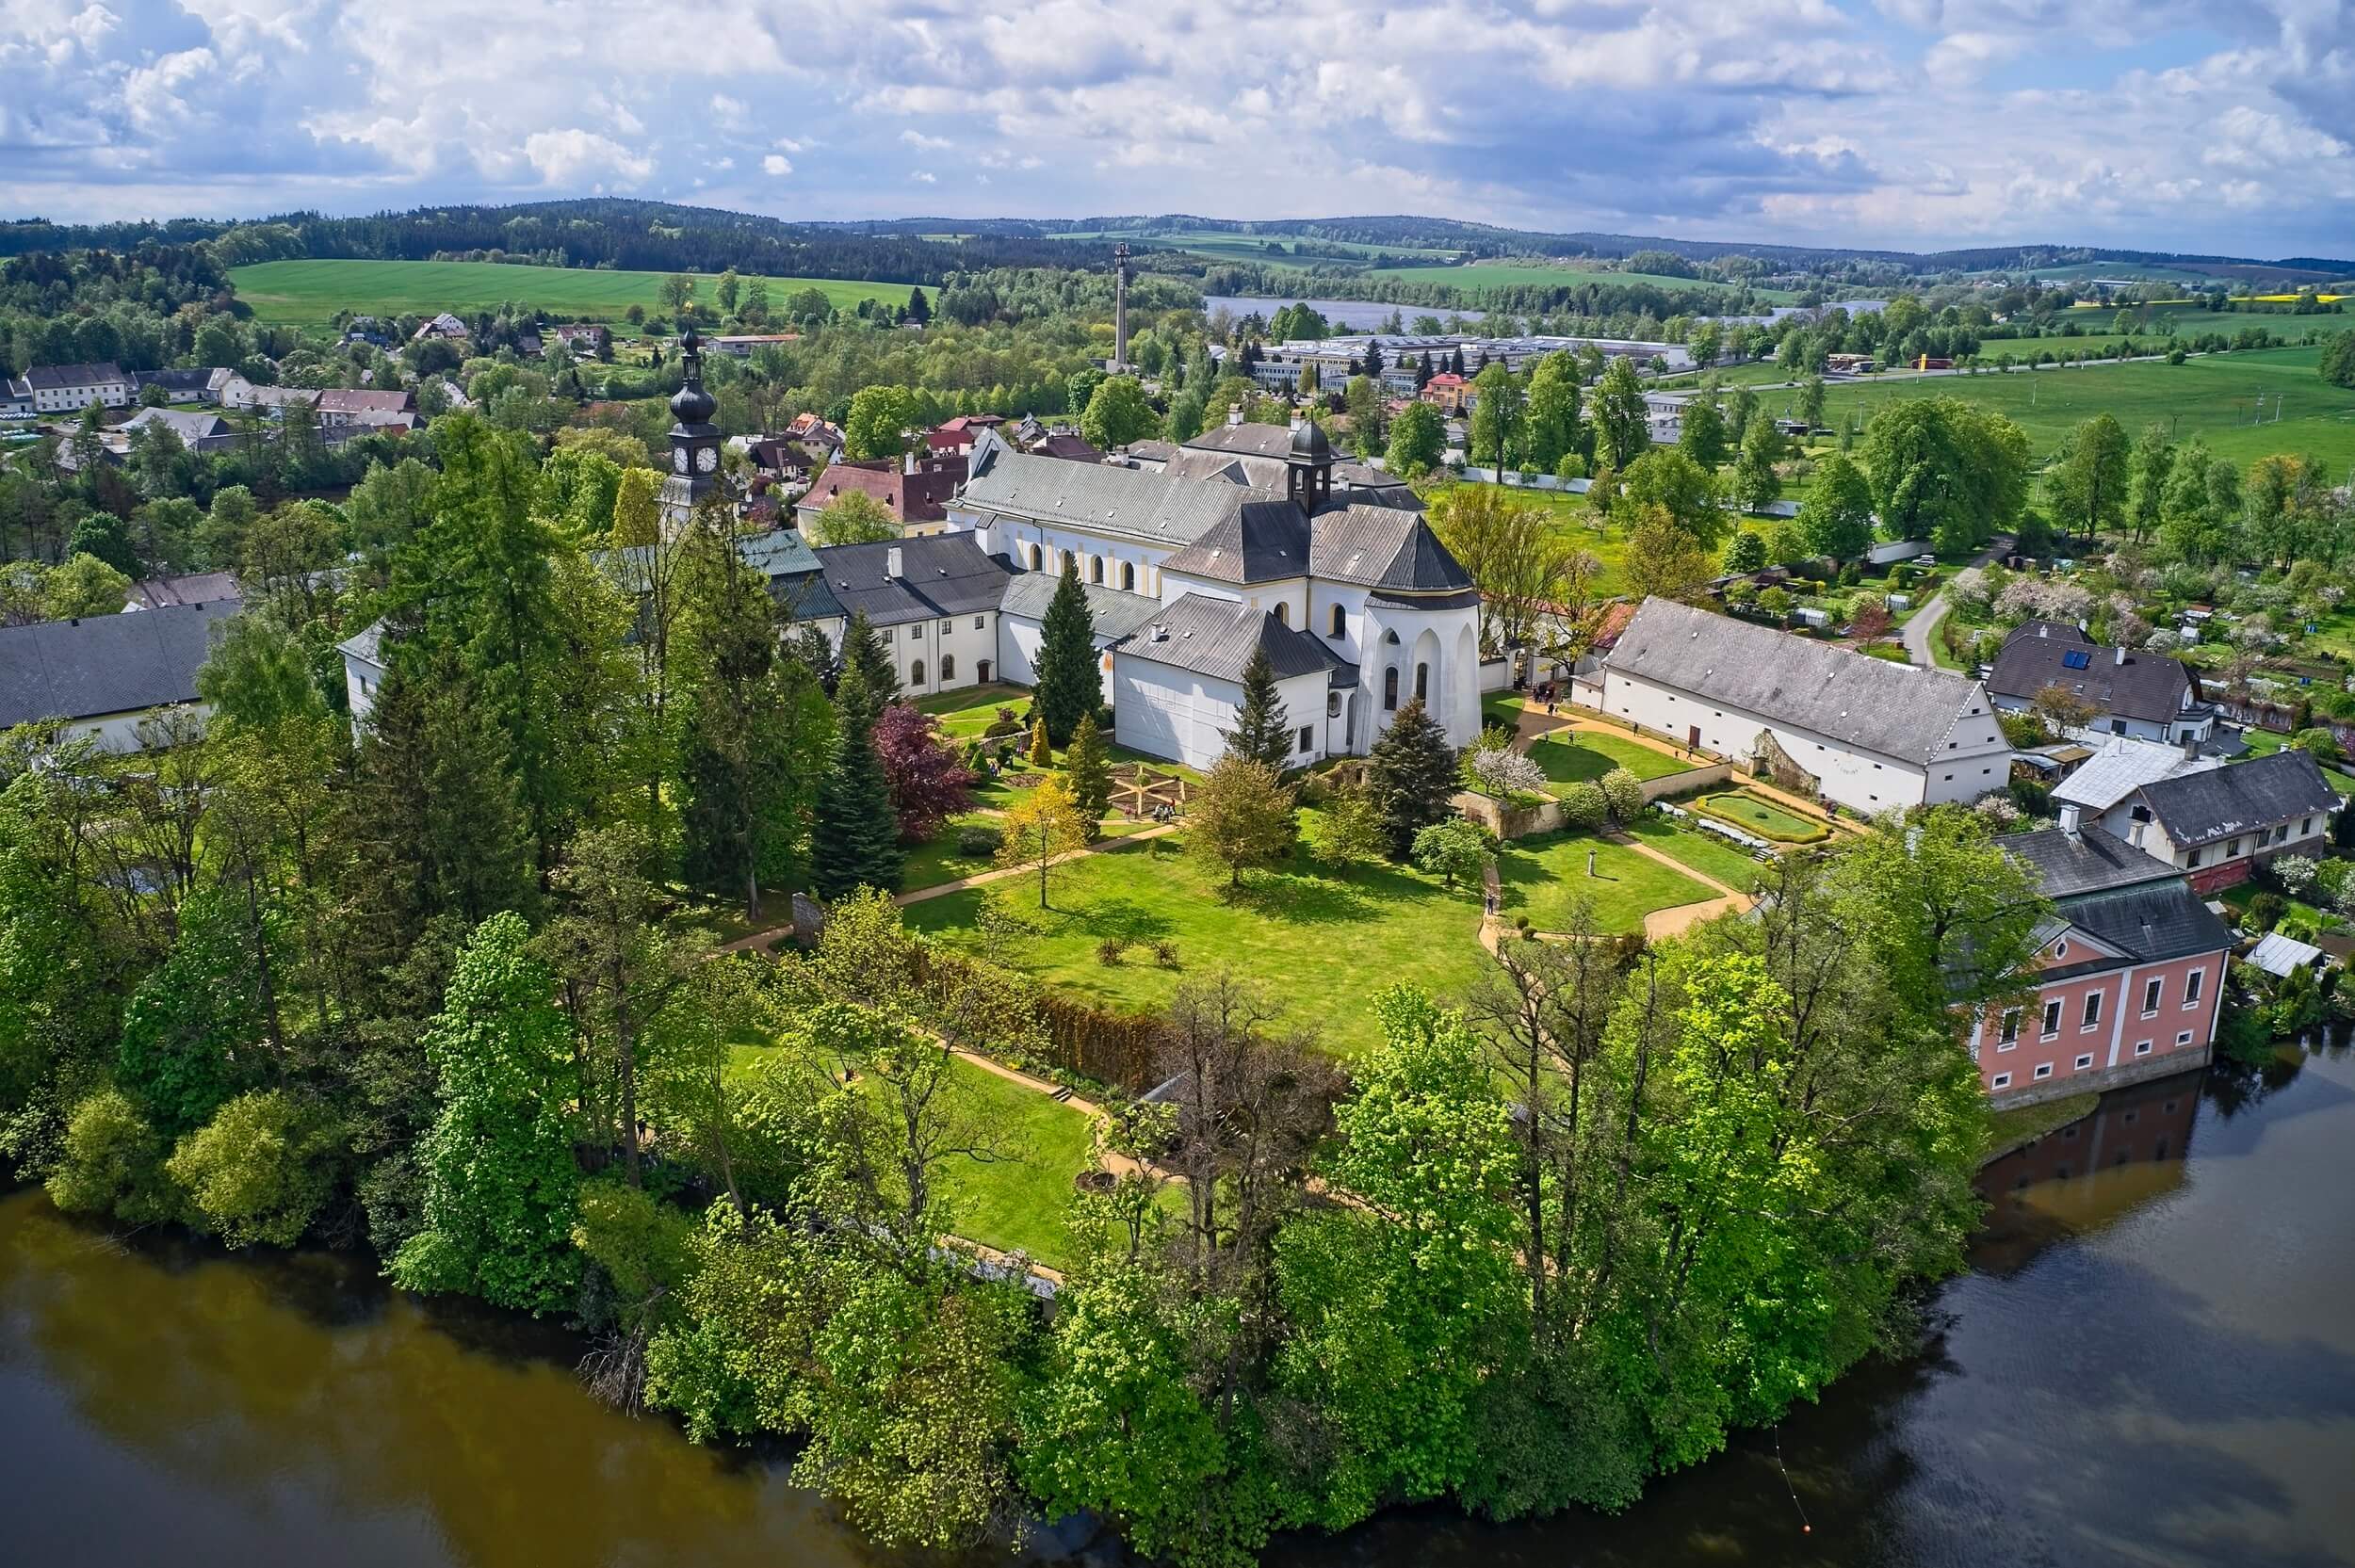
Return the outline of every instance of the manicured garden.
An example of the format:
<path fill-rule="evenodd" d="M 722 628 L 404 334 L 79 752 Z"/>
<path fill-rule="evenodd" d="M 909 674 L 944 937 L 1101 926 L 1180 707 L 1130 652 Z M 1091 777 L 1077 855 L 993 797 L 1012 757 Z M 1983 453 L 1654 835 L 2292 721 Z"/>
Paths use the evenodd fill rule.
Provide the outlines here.
<path fill-rule="evenodd" d="M 1548 780 L 1556 786 L 1599 780 L 1615 768 L 1624 768 L 1643 781 L 1686 771 L 1701 764 L 1675 757 L 1637 740 L 1605 731 L 1584 729 L 1551 732 L 1529 746 L 1529 753 L 1545 770 Z"/>
<path fill-rule="evenodd" d="M 1736 845 L 1713 833 L 1681 826 L 1669 818 L 1648 811 L 1626 831 L 1631 835 L 1654 849 L 1740 892 L 1749 893 L 1766 867 Z"/>
<path fill-rule="evenodd" d="M 1720 897 L 1716 891 L 1626 846 L 1590 835 L 1557 833 L 1523 838 L 1506 846 L 1498 862 L 1506 917 L 1526 914 L 1532 927 L 1542 931 L 1565 930 L 1572 924 L 1572 911 L 1582 898 L 1591 905 L 1596 928 L 1614 934 L 1641 932 L 1646 915 L 1657 910 Z M 1587 875 L 1588 851 L 1594 855 L 1594 876 Z"/>
<path fill-rule="evenodd" d="M 1066 1267 L 1070 1259 L 1063 1217 L 1075 1191 L 1075 1177 L 1089 1166 L 1093 1134 L 1090 1117 L 1045 1093 L 960 1059 L 951 1064 L 972 1125 L 982 1130 L 997 1159 L 953 1159 L 947 1167 L 946 1184 L 957 1235 L 1004 1251 L 1020 1250 L 1050 1267 Z"/>
<path fill-rule="evenodd" d="M 1745 790 L 1699 796 L 1687 802 L 1688 808 L 1778 844 L 1815 844 L 1828 836 L 1829 830 L 1824 823 L 1803 816 L 1764 796 Z"/>
<path fill-rule="evenodd" d="M 1370 1002 L 1386 986 L 1411 982 L 1443 997 L 1459 996 L 1482 970 L 1483 956 L 1475 937 L 1482 912 L 1476 889 L 1444 890 L 1437 880 L 1411 868 L 1376 864 L 1337 876 L 1300 851 L 1288 870 L 1248 872 L 1242 894 L 1229 897 L 1225 871 L 1181 850 L 1181 834 L 1081 857 L 1057 871 L 1050 910 L 1037 909 L 1034 881 L 1021 878 L 908 905 L 907 924 L 955 945 L 979 946 L 977 921 L 986 898 L 1031 927 L 1003 951 L 1009 962 L 1064 991 L 1100 1006 L 1135 1011 L 1161 1008 L 1183 979 L 1226 969 L 1264 987 L 1286 1007 L 1283 1025 L 1317 1030 L 1328 1050 L 1347 1058 L 1376 1037 Z M 1103 963 L 1098 950 L 1107 938 L 1125 944 L 1117 963 Z M 1175 968 L 1157 961 L 1156 942 L 1174 943 Z"/>

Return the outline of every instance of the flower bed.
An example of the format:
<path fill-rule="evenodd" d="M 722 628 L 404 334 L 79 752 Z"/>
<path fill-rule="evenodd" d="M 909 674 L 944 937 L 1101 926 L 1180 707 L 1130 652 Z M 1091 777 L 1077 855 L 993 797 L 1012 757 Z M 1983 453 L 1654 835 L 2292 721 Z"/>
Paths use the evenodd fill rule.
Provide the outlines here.
<path fill-rule="evenodd" d="M 1829 827 L 1800 816 L 1762 796 L 1744 791 L 1699 796 L 1691 802 L 1691 809 L 1700 816 L 1730 825 L 1777 844 L 1813 844 L 1829 836 Z"/>

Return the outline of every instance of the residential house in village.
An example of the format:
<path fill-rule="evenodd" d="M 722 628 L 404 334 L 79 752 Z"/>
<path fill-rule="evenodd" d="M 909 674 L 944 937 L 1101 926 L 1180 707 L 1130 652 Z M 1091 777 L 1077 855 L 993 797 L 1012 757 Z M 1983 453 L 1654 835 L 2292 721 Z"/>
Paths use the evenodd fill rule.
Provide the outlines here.
<path fill-rule="evenodd" d="M 2301 751 L 2288 750 L 2217 768 L 2187 768 L 2135 786 L 2101 811 L 2100 827 L 2188 877 L 2192 888 L 2209 895 L 2246 881 L 2256 864 L 2284 853 L 2324 855 L 2330 816 L 2342 802 L 2312 756 Z M 2081 809 L 2069 802 L 2063 812 Z"/>
<path fill-rule="evenodd" d="M 126 441 L 142 428 L 153 427 L 171 430 L 189 452 L 205 453 L 227 449 L 236 443 L 236 431 L 219 412 L 147 407 L 124 421 L 118 430 Z"/>
<path fill-rule="evenodd" d="M 136 395 L 132 378 L 112 362 L 33 366 L 22 376 L 6 380 L 4 403 L 16 405 L 33 415 L 79 414 L 93 402 L 109 409 L 129 406 Z"/>
<path fill-rule="evenodd" d="M 1437 407 L 1446 413 L 1453 414 L 1464 412 L 1470 405 L 1470 384 L 1468 378 L 1450 372 L 1441 372 L 1430 378 L 1419 394 L 1421 400 Z"/>
<path fill-rule="evenodd" d="M 843 460 L 831 462 L 794 504 L 797 526 L 808 527 L 842 495 L 856 490 L 879 501 L 910 537 L 944 531 L 948 525 L 947 502 L 966 477 L 967 461 L 964 455 L 909 454 L 902 458 L 858 461 Z"/>
<path fill-rule="evenodd" d="M 1006 423 L 1003 416 L 987 413 L 954 416 L 926 433 L 926 446 L 934 454 L 968 454 L 975 440 L 983 430 L 999 428 Z"/>
<path fill-rule="evenodd" d="M 843 622 L 820 624 L 836 645 L 849 617 L 864 610 L 908 695 L 915 696 L 984 684 L 998 677 L 999 611 L 1014 572 L 1003 560 L 986 553 L 972 533 L 934 533 L 894 542 L 830 546 L 816 551 L 824 587 Z"/>
<path fill-rule="evenodd" d="M 153 721 L 167 709 L 186 706 L 201 718 L 204 712 L 194 679 L 219 635 L 219 624 L 243 607 L 235 597 L 220 601 L 162 605 L 140 613 L 97 616 L 0 629 L 0 729 L 41 720 L 57 720 L 68 736 L 88 736 L 110 752 L 144 750 L 158 739 Z"/>
<path fill-rule="evenodd" d="M 1986 680 L 1990 696 L 2005 712 L 2031 711 L 2048 688 L 2056 687 L 2089 705 L 2092 711 L 2084 732 L 2172 744 L 2190 738 L 2203 743 L 2211 737 L 2217 716 L 2214 707 L 2201 701 L 2198 680 L 2188 666 L 2168 655 L 2096 644 L 2079 628 L 2056 622 L 2035 619 L 2011 630 Z"/>
<path fill-rule="evenodd" d="M 218 368 L 191 367 L 130 372 L 134 399 L 151 386 L 159 389 L 165 396 L 174 401 L 218 401 L 218 388 L 230 373 Z"/>
<path fill-rule="evenodd" d="M 2037 932 L 2038 986 L 2033 1001 L 1991 1010 L 1978 1022 L 1970 1045 L 1986 1091 L 1998 1105 L 2024 1104 L 2122 1085 L 2206 1064 L 2211 1053 L 2233 933 L 2192 889 L 2183 873 L 2064 806 L 2058 827 L 2003 838 L 2004 849 L 2034 869 L 2055 911 Z"/>
<path fill-rule="evenodd" d="M 318 394 L 316 405 L 321 428 L 384 422 L 391 416 L 415 413 L 414 396 L 407 388 L 379 389 L 327 389 Z"/>
<path fill-rule="evenodd" d="M 1661 598 L 1647 598 L 1600 667 L 1601 705 L 1608 714 L 1715 756 L 1741 760 L 1791 789 L 1870 816 L 1898 807 L 1972 800 L 2006 785 L 2011 752 L 1985 687 L 1964 675 L 1889 662 Z"/>
<path fill-rule="evenodd" d="M 445 339 L 463 342 L 470 336 L 469 330 L 462 319 L 445 311 L 420 323 L 412 335 L 411 342 L 431 339 Z"/>

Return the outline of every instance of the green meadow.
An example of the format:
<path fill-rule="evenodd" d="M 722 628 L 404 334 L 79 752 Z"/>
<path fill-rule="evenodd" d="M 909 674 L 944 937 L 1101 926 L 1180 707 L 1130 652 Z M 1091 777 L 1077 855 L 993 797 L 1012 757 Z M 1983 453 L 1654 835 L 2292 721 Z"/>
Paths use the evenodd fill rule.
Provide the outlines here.
<path fill-rule="evenodd" d="M 633 303 L 652 314 L 660 312 L 659 290 L 666 272 L 532 267 L 499 263 L 356 260 L 288 260 L 234 268 L 229 274 L 238 296 L 264 322 L 299 326 L 326 325 L 339 310 L 382 315 L 492 310 L 509 301 L 528 302 L 559 317 L 619 322 Z M 904 302 L 909 285 L 802 278 L 767 278 L 772 306 L 791 293 L 812 287 L 821 290 L 837 309 L 851 309 L 865 298 Z M 707 299 L 717 278 L 697 278 L 698 299 Z"/>

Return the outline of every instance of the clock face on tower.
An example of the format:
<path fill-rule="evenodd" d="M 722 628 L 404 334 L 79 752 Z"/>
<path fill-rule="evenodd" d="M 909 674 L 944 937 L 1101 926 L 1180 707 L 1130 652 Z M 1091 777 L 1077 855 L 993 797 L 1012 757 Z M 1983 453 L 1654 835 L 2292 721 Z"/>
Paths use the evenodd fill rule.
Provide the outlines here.
<path fill-rule="evenodd" d="M 687 472 L 689 465 L 689 457 L 686 448 L 674 448 L 673 456 L 674 471 L 683 474 Z"/>
<path fill-rule="evenodd" d="M 703 447 L 695 453 L 695 466 L 702 473 L 708 474 L 714 471 L 718 462 L 718 454 L 716 448 Z"/>

